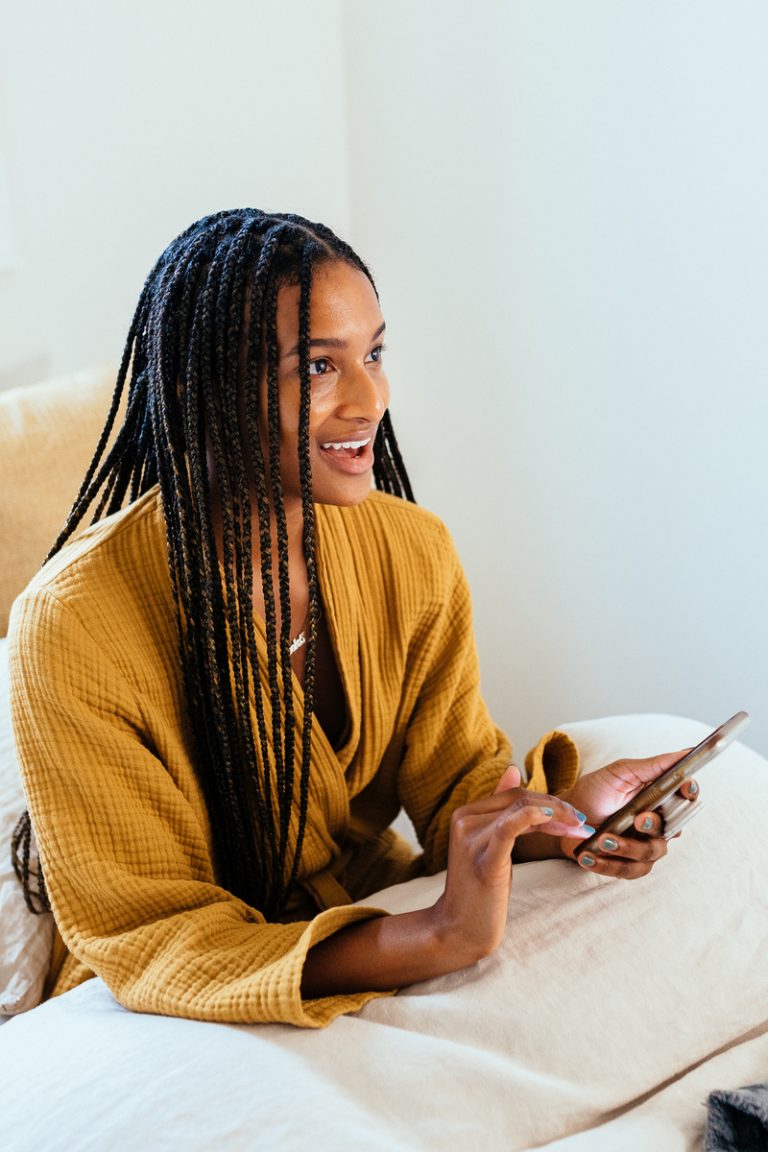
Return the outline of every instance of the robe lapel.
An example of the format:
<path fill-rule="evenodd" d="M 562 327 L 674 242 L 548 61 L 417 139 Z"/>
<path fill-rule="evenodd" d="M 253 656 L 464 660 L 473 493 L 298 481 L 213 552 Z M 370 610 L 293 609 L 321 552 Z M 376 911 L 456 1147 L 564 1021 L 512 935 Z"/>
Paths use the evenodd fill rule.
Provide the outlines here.
<path fill-rule="evenodd" d="M 359 635 L 360 607 L 353 548 L 340 508 L 315 506 L 318 574 L 325 618 L 344 691 L 347 717 L 346 739 L 340 750 L 334 749 L 316 718 L 312 725 L 308 812 L 301 871 L 322 867 L 321 856 L 336 858 L 339 852 L 337 840 L 345 836 L 349 823 L 349 797 L 345 773 L 353 760 L 360 741 L 361 707 L 361 685 Z M 260 617 L 254 615 L 254 622 L 267 733 L 272 736 L 272 713 L 268 672 L 266 629 Z M 293 697 L 295 714 L 296 760 L 299 756 L 304 714 L 304 692 L 297 678 L 292 676 Z M 298 816 L 294 815 L 291 821 L 295 835 Z M 281 704 L 282 700 L 281 674 L 278 668 Z M 295 794 L 298 800 L 298 779 Z"/>

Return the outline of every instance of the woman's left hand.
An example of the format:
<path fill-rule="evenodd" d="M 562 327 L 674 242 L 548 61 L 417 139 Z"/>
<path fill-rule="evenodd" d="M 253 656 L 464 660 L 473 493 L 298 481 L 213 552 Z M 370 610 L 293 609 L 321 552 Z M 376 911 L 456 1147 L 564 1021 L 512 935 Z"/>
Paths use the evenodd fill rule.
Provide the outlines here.
<path fill-rule="evenodd" d="M 687 750 L 639 760 L 619 760 L 580 778 L 575 785 L 560 797 L 587 815 L 588 822 L 596 827 L 630 800 L 644 787 L 670 768 L 686 754 Z M 641 812 L 635 817 L 633 833 L 622 835 L 607 833 L 600 837 L 594 849 L 580 855 L 576 861 L 585 869 L 602 875 L 634 879 L 648 874 L 655 863 L 667 854 L 667 842 L 663 837 L 663 821 L 657 812 Z M 680 795 L 693 802 L 698 794 L 698 784 L 690 779 L 678 789 Z M 574 851 L 583 841 L 563 836 L 559 844 L 566 855 L 574 859 Z"/>

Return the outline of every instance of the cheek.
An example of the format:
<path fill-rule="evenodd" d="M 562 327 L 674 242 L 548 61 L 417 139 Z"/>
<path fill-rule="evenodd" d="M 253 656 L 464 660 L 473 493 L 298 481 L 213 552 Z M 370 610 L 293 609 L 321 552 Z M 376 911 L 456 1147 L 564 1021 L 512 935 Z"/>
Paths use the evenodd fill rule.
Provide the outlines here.
<path fill-rule="evenodd" d="M 301 408 L 300 399 L 300 389 L 297 381 L 293 378 L 279 381 L 279 415 L 281 438 L 285 440 L 296 439 L 298 432 Z M 315 403 L 314 389 L 313 389 L 310 411 L 310 430 L 314 419 Z"/>
<path fill-rule="evenodd" d="M 333 384 L 318 382 L 312 386 L 310 409 L 310 434 L 319 428 L 334 412 L 338 403 L 337 387 Z M 295 427 L 298 427 L 299 409 L 297 404 L 294 415 Z"/>
<path fill-rule="evenodd" d="M 314 434 L 336 410 L 340 402 L 339 387 L 336 379 L 325 382 L 319 377 L 312 386 L 310 413 L 310 435 Z M 300 407 L 298 388 L 291 394 L 289 399 L 287 392 L 281 407 L 281 420 L 284 433 L 288 435 L 295 434 L 298 427 Z M 390 399 L 390 387 L 386 374 L 382 371 L 372 378 L 372 382 L 377 391 L 382 410 L 388 408 Z"/>
<path fill-rule="evenodd" d="M 385 409 L 389 407 L 391 392 L 390 386 L 386 374 L 382 372 L 380 378 L 380 392 L 382 404 Z"/>
<path fill-rule="evenodd" d="M 311 409 L 322 409 L 326 411 L 333 409 L 338 402 L 341 387 L 338 374 L 332 372 L 325 375 L 313 377 L 311 387 Z"/>

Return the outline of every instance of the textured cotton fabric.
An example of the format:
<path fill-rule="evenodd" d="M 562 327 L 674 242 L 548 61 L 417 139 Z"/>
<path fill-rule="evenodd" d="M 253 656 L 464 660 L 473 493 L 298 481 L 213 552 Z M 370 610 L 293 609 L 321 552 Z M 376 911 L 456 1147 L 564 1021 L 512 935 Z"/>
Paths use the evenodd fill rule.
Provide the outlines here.
<path fill-rule="evenodd" d="M 0 1066 L 14 1072 L 0 1078 L 2 1152 L 63 1152 L 88 1146 L 118 1152 L 169 1145 L 187 1152 L 251 1152 L 255 1149 L 374 1152 L 467 1152 L 470 1147 L 508 1152 L 702 1152 L 709 1092 L 758 1082 L 768 1072 L 768 848 L 764 814 L 768 808 L 768 761 L 737 743 L 700 772 L 703 808 L 649 875 L 638 881 L 605 878 L 560 859 L 516 866 L 506 930 L 498 950 L 478 964 L 375 1001 L 310 1036 L 284 1025 L 231 1027 L 124 1012 L 97 979 L 0 1028 Z M 713 725 L 667 716 L 633 716 L 567 725 L 588 772 L 620 756 L 641 757 L 698 743 Z M 439 895 L 444 876 L 421 877 L 376 895 L 375 902 L 395 914 L 427 905 Z"/>
<path fill-rule="evenodd" d="M 22 771 L 55 918 L 69 954 L 55 969 L 54 993 L 64 991 L 97 972 L 127 1008 L 217 1021 L 280 1021 L 317 1027 L 364 1004 L 374 993 L 301 1001 L 300 988 L 303 961 L 310 946 L 350 923 L 380 913 L 350 903 L 376 889 L 445 866 L 451 813 L 456 806 L 492 792 L 512 753 L 507 738 L 491 721 L 480 694 L 468 588 L 447 531 L 435 516 L 395 498 L 374 492 L 357 508 L 317 507 L 318 564 L 323 606 L 346 697 L 348 724 L 342 748 L 334 751 L 317 722 L 313 727 L 309 808 L 298 883 L 291 897 L 291 922 L 267 924 L 262 914 L 216 884 L 206 810 L 194 769 L 194 747 L 185 705 L 159 491 L 155 488 L 131 506 L 85 531 L 49 562 L 14 606 L 11 629 L 14 722 Z M 531 786 L 542 791 L 567 788 L 579 769 L 572 744 L 542 742 L 531 765 Z M 424 854 L 420 861 L 387 829 L 402 805 L 414 823 Z M 302 688 L 294 682 L 297 727 L 302 719 Z M 266 643 L 262 626 L 256 638 L 262 654 Z"/>

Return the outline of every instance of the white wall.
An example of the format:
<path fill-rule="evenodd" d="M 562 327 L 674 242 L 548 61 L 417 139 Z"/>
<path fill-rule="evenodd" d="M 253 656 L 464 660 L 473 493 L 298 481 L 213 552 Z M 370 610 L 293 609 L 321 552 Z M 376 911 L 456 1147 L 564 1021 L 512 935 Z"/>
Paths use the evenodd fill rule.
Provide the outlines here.
<path fill-rule="evenodd" d="M 312 215 L 344 231 L 348 225 L 347 164 L 340 4 L 332 0 L 280 0 L 280 4 L 245 0 L 109 0 L 46 0 L 2 5 L 0 146 L 5 145 L 15 233 L 17 267 L 0 271 L 0 386 L 8 387 L 97 361 L 119 359 L 135 301 L 150 267 L 171 238 L 204 213 L 245 204 Z"/>
<path fill-rule="evenodd" d="M 375 269 L 388 322 L 394 417 L 420 500 L 445 516 L 473 582 L 486 696 L 520 751 L 558 720 L 646 709 L 685 713 L 716 722 L 742 706 L 755 713 L 750 742 L 768 753 L 765 509 L 768 495 L 765 312 L 768 262 L 766 137 L 768 8 L 761 0 L 417 0 L 224 0 L 214 3 L 51 1 L 2 8 L 0 125 L 15 232 L 16 267 L 0 270 L 0 387 L 118 356 L 142 278 L 167 240 L 203 212 L 243 202 L 304 212 L 346 232 Z"/>
<path fill-rule="evenodd" d="M 347 5 L 352 231 L 377 271 L 388 320 L 394 415 L 420 500 L 442 513 L 452 529 L 473 583 L 486 696 L 521 753 L 542 731 L 565 719 L 642 710 L 677 712 L 717 722 L 742 706 L 754 712 L 750 742 L 768 753 L 768 618 L 766 598 L 768 483 L 765 312 L 768 294 L 767 6 L 758 2 L 494 2 L 457 4 L 355 1 Z"/>

